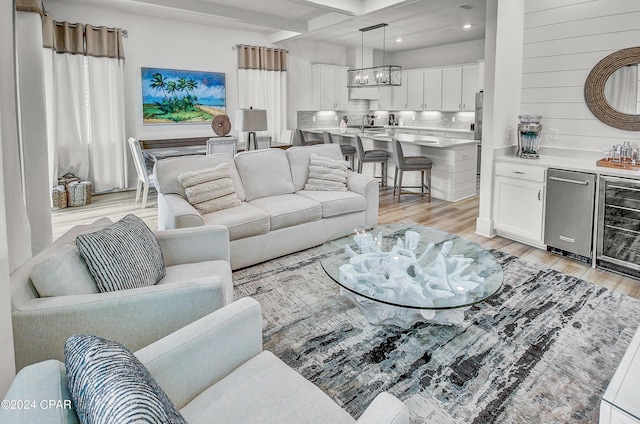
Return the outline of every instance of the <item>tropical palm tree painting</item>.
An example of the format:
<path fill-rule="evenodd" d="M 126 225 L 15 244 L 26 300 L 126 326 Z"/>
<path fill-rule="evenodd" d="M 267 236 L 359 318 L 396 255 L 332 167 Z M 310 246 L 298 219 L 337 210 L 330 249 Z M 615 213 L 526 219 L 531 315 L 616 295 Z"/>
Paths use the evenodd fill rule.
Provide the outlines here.
<path fill-rule="evenodd" d="M 184 123 L 200 123 L 211 122 L 214 116 L 225 113 L 226 98 L 225 91 L 225 73 L 220 73 L 176 70 L 155 68 L 141 68 L 143 115 L 143 124 Z"/>

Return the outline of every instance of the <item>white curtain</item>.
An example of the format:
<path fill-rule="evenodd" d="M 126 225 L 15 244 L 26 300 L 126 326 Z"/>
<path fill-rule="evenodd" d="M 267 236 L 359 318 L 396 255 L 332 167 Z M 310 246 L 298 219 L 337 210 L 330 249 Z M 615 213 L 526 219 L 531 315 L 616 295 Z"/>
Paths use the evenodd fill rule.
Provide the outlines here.
<path fill-rule="evenodd" d="M 95 57 L 88 56 L 87 60 L 90 121 L 88 160 L 89 170 L 89 179 L 93 183 L 94 191 L 99 192 L 126 187 L 127 176 L 126 169 L 127 151 L 125 147 L 123 61 L 115 58 Z"/>
<path fill-rule="evenodd" d="M 266 109 L 267 113 L 267 122 L 268 134 L 274 141 L 278 142 L 282 130 L 286 129 L 287 105 L 287 74 L 286 70 L 287 56 L 286 50 L 262 47 L 239 45 L 238 50 L 238 108 Z"/>
<path fill-rule="evenodd" d="M 43 24 L 44 40 L 46 106 L 47 110 L 50 183 L 55 186 L 59 176 L 70 173 L 92 182 L 94 193 L 126 188 L 126 157 L 124 122 L 124 91 L 123 74 L 124 60 L 118 35 L 107 34 L 108 28 L 56 22 L 47 16 Z M 97 38 L 105 34 L 104 42 L 97 47 Z"/>
<path fill-rule="evenodd" d="M 607 80 L 605 84 L 605 96 L 607 100 L 613 108 L 621 112 L 629 114 L 637 114 L 638 90 L 638 65 L 633 65 L 620 68 L 613 73 Z"/>

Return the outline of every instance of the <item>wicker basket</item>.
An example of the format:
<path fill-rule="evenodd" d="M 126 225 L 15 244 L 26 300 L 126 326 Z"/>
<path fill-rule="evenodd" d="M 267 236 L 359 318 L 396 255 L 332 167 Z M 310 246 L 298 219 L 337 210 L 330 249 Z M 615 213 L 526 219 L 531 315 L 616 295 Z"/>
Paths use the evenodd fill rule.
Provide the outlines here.
<path fill-rule="evenodd" d="M 52 203 L 54 209 L 62 209 L 67 207 L 67 191 L 64 185 L 60 185 L 53 188 L 52 193 Z"/>
<path fill-rule="evenodd" d="M 68 206 L 72 207 L 83 206 L 91 202 L 91 196 L 92 186 L 91 182 L 87 181 L 81 181 L 79 182 L 72 182 L 67 185 Z"/>

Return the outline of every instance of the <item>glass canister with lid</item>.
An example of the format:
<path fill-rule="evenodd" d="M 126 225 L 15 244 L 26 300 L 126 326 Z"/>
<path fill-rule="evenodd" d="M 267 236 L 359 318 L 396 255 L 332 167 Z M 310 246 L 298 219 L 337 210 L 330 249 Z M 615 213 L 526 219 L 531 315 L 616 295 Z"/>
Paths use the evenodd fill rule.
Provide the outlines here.
<path fill-rule="evenodd" d="M 538 115 L 518 115 L 520 122 L 518 125 L 518 156 L 524 158 L 539 158 L 538 152 L 540 145 L 540 137 L 542 126 L 540 123 L 542 116 Z"/>

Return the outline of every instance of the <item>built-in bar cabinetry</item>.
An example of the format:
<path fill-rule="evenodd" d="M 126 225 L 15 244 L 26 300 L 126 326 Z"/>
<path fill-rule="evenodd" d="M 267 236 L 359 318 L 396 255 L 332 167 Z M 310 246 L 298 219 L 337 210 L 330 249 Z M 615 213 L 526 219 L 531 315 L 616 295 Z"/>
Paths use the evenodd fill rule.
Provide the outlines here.
<path fill-rule="evenodd" d="M 539 247 L 544 249 L 543 238 L 545 190 L 546 182 L 546 168 L 542 167 L 498 162 L 495 168 L 494 207 L 494 228 L 499 235 Z"/>
<path fill-rule="evenodd" d="M 312 65 L 312 108 L 316 110 L 347 110 L 349 95 L 348 88 L 348 75 L 347 73 L 348 67 L 322 64 Z"/>

